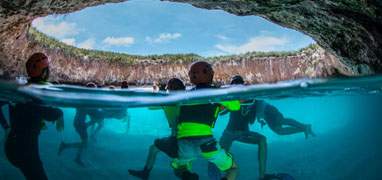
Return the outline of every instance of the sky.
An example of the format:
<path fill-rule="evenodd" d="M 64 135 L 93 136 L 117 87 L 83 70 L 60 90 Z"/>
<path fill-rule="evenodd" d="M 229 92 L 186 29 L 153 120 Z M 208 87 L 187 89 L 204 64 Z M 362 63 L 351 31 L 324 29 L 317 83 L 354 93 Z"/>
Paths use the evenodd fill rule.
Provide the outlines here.
<path fill-rule="evenodd" d="M 236 16 L 220 10 L 209 10 L 196 8 L 188 4 L 169 2 L 162 2 L 158 0 L 132 0 L 126 2 L 114 4 L 107 4 L 88 8 L 69 14 L 48 16 L 34 20 L 33 26 L 44 33 L 67 44 L 82 48 L 118 52 L 139 55 L 162 54 L 195 53 L 205 57 L 236 54 L 257 51 L 288 51 L 300 49 L 314 42 L 311 38 L 297 31 L 283 27 L 256 16 Z"/>

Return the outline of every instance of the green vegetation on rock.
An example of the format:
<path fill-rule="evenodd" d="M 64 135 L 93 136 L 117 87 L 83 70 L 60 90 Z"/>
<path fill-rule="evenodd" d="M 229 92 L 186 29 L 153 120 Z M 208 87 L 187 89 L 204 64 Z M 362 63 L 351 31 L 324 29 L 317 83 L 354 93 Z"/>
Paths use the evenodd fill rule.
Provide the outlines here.
<path fill-rule="evenodd" d="M 189 54 L 174 54 L 152 55 L 144 56 L 113 52 L 108 51 L 94 50 L 83 49 L 68 45 L 44 34 L 32 27 L 29 30 L 29 38 L 34 41 L 38 43 L 43 47 L 49 49 L 62 51 L 65 55 L 70 56 L 75 56 L 81 58 L 85 58 L 95 60 L 101 60 L 121 63 L 128 64 L 134 64 L 147 61 L 160 63 L 169 62 L 175 63 L 188 62 L 192 62 L 197 60 L 216 61 L 220 61 L 245 58 L 250 59 L 262 57 L 283 57 L 292 56 L 296 55 L 301 52 L 310 49 L 315 49 L 319 47 L 317 44 L 312 44 L 302 49 L 295 51 L 282 51 L 260 52 L 250 52 L 242 54 L 236 55 L 232 55 L 211 57 L 205 58 L 199 55 L 191 53 Z"/>
<path fill-rule="evenodd" d="M 63 53 L 67 55 L 76 56 L 82 58 L 86 57 L 86 58 L 94 60 L 105 60 L 115 62 L 131 64 L 137 63 L 143 61 L 156 61 L 161 62 L 159 61 L 178 62 L 191 62 L 196 60 L 203 59 L 203 57 L 192 53 L 188 54 L 174 54 L 154 55 L 144 56 L 113 52 L 108 51 L 94 50 L 83 49 L 68 45 L 44 34 L 40 32 L 34 28 L 30 28 L 28 33 L 30 38 L 38 43 L 45 48 L 62 50 Z"/>

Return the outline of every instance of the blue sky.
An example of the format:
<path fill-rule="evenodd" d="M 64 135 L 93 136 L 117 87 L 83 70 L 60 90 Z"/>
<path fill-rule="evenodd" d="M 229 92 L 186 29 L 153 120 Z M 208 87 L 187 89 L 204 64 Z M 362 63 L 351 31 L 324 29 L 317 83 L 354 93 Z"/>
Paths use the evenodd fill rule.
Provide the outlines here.
<path fill-rule="evenodd" d="M 85 9 L 71 14 L 50 16 L 36 19 L 32 24 L 39 30 L 67 44 L 82 48 L 103 50 L 143 55 L 158 54 L 195 53 L 204 56 L 211 56 L 237 54 L 253 51 L 279 51 L 300 49 L 314 42 L 311 38 L 297 31 L 282 27 L 257 16 L 251 16 L 239 17 L 220 10 L 211 10 L 199 9 L 187 4 L 167 2 L 162 2 L 158 0 L 133 0 L 122 3 L 102 5 Z"/>

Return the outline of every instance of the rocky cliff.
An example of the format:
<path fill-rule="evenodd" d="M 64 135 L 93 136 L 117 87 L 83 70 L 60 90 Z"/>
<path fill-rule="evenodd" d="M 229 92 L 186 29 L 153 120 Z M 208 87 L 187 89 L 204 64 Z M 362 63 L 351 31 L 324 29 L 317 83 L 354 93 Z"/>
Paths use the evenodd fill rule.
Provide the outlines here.
<path fill-rule="evenodd" d="M 353 69 L 353 71 L 357 71 L 361 74 L 380 73 L 382 70 L 382 0 L 250 0 L 177 0 L 167 0 L 169 1 L 182 2 L 191 4 L 196 7 L 208 9 L 220 9 L 236 15 L 244 16 L 253 15 L 257 15 L 265 18 L 279 25 L 298 30 L 310 36 L 321 46 L 334 54 L 343 62 Z"/>
<path fill-rule="evenodd" d="M 171 0 L 175 1 L 189 3 L 195 6 L 208 9 L 221 9 L 237 15 L 258 15 L 266 18 L 275 23 L 298 30 L 313 37 L 326 51 L 319 48 L 313 51 L 305 51 L 294 55 L 279 57 L 260 57 L 242 56 L 226 58 L 214 63 L 217 73 L 217 80 L 226 81 L 228 76 L 238 73 L 243 74 L 253 82 L 270 82 L 301 77 L 313 77 L 330 76 L 339 72 L 349 75 L 361 75 L 373 73 L 380 73 L 382 69 L 382 14 L 382 3 L 378 0 L 319 0 L 315 1 L 307 0 L 263 1 L 229 0 L 211 0 L 207 1 L 189 0 Z M 58 81 L 81 82 L 92 80 L 110 82 L 124 79 L 145 82 L 175 76 L 185 77 L 187 62 L 174 62 L 163 59 L 144 59 L 137 58 L 139 63 L 133 64 L 128 64 L 117 61 L 108 61 L 104 59 L 94 59 L 84 56 L 72 55 L 57 48 L 47 47 L 29 37 L 28 30 L 33 19 L 51 14 L 59 14 L 73 12 L 87 7 L 109 2 L 120 2 L 124 0 L 68 0 L 64 1 L 38 0 L 1 0 L 0 5 L 0 73 L 4 77 L 13 78 L 24 73 L 23 67 L 25 60 L 32 52 L 41 51 L 48 53 L 53 59 L 53 79 Z"/>
<path fill-rule="evenodd" d="M 18 76 L 25 76 L 25 61 L 29 54 L 36 52 L 44 52 L 50 57 L 51 65 L 51 80 L 66 83 L 76 83 L 83 84 L 87 82 L 92 81 L 102 84 L 118 83 L 125 80 L 134 84 L 151 84 L 155 81 L 160 81 L 168 79 L 172 77 L 178 77 L 184 80 L 188 80 L 187 74 L 190 63 L 197 60 L 204 60 L 209 61 L 214 65 L 215 73 L 215 81 L 218 83 L 228 83 L 232 75 L 240 74 L 246 78 L 249 83 L 276 82 L 276 81 L 308 77 L 314 78 L 319 77 L 327 77 L 340 74 L 353 75 L 355 74 L 339 61 L 332 55 L 316 45 L 294 52 L 247 53 L 242 55 L 205 58 L 195 55 L 182 55 L 144 56 L 136 56 L 107 52 L 80 49 L 66 45 L 43 34 L 31 28 L 28 32 L 18 37 L 18 39 L 8 44 L 9 51 L 16 51 L 20 54 L 12 54 L 18 61 L 0 61 L 0 69 L 3 78 L 12 79 Z"/>

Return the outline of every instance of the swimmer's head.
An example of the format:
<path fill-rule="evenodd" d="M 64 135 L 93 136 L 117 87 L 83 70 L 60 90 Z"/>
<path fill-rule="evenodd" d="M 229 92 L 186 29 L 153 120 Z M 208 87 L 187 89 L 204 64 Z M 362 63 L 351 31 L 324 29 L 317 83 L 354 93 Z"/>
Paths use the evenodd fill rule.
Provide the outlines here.
<path fill-rule="evenodd" d="M 90 82 L 86 84 L 86 87 L 91 88 L 97 88 L 97 86 L 94 82 Z"/>
<path fill-rule="evenodd" d="M 129 85 L 128 87 L 128 82 L 126 81 L 122 81 L 121 85 L 121 89 L 128 89 Z"/>
<path fill-rule="evenodd" d="M 197 85 L 208 85 L 212 84 L 214 73 L 214 72 L 211 65 L 207 62 L 203 61 L 196 61 L 198 62 L 194 62 L 190 67 L 188 75 L 189 75 L 190 81 L 192 84 Z"/>
<path fill-rule="evenodd" d="M 171 79 L 167 82 L 166 89 L 166 90 L 170 91 L 174 91 L 185 90 L 186 87 L 185 86 L 182 80 L 181 80 L 177 78 L 173 78 Z"/>
<path fill-rule="evenodd" d="M 229 84 L 234 85 L 243 85 L 244 83 L 244 79 L 241 77 L 243 76 L 237 75 L 233 76 L 231 79 L 231 83 Z"/>

